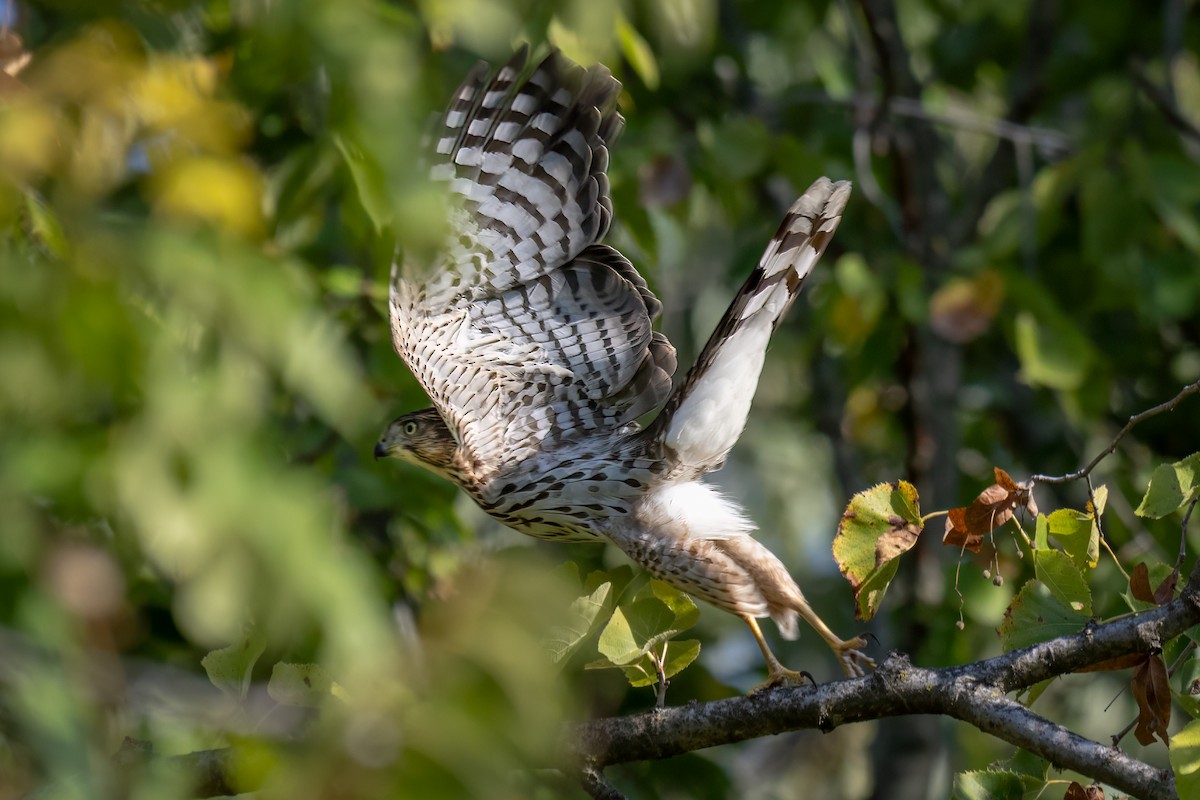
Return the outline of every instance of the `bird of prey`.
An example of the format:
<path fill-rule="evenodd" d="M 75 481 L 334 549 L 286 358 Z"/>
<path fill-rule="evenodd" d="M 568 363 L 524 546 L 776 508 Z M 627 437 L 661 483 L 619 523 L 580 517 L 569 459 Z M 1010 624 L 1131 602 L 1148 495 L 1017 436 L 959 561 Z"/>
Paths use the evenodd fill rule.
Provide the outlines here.
<path fill-rule="evenodd" d="M 525 48 L 494 74 L 480 63 L 460 87 L 436 130 L 430 177 L 448 190 L 450 237 L 432 264 L 393 264 L 388 311 L 394 347 L 431 398 L 434 407 L 400 416 L 388 426 L 374 449 L 376 457 L 397 456 L 457 483 L 486 513 L 519 532 L 548 540 L 612 542 L 656 578 L 746 620 L 768 665 L 768 683 L 798 682 L 803 674 L 785 669 L 770 650 L 756 620 L 770 616 L 785 638 L 795 639 L 800 616 L 831 646 L 848 675 L 859 676 L 875 663 L 861 652 L 864 639 L 841 640 L 817 616 L 780 560 L 752 536 L 754 526 L 740 507 L 700 479 L 720 467 L 743 430 L 771 336 L 836 230 L 851 185 L 820 178 L 795 202 L 686 377 L 673 391 L 675 349 L 652 325 L 662 306 L 630 261 L 603 241 L 613 216 L 607 173 L 610 146 L 625 122 L 615 109 L 621 84 L 601 64 L 585 70 L 554 51 L 528 73 Z M 662 406 L 645 429 L 637 420 Z"/>

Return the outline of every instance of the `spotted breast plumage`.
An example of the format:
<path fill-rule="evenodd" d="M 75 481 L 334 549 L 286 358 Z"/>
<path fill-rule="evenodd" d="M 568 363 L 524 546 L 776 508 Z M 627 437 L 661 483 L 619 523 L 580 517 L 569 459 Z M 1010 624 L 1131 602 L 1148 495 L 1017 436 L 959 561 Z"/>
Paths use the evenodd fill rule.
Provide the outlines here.
<path fill-rule="evenodd" d="M 395 264 L 388 308 L 395 349 L 430 396 L 434 407 L 401 416 L 387 427 L 374 453 L 408 460 L 456 482 L 490 515 L 524 534 L 561 541 L 610 541 L 655 576 L 748 622 L 769 666 L 769 682 L 799 679 L 773 656 L 756 621 L 770 616 L 786 638 L 794 638 L 802 616 L 834 650 L 848 675 L 860 675 L 874 663 L 860 651 L 864 641 L 838 639 L 812 610 L 782 563 L 751 535 L 754 527 L 740 508 L 700 479 L 720 467 L 745 425 L 770 337 L 831 238 L 850 193 L 849 183 L 819 179 L 796 201 L 685 379 L 672 391 L 676 350 L 652 325 L 662 306 L 635 268 L 617 250 L 601 243 L 614 216 L 607 182 L 608 149 L 624 124 L 615 107 L 621 84 L 602 65 L 583 70 L 554 51 L 525 76 L 525 49 L 494 74 L 480 64 L 460 87 L 437 132 L 430 176 L 448 189 L 451 237 L 433 264 Z M 637 421 L 661 406 L 661 411 L 644 430 Z"/>

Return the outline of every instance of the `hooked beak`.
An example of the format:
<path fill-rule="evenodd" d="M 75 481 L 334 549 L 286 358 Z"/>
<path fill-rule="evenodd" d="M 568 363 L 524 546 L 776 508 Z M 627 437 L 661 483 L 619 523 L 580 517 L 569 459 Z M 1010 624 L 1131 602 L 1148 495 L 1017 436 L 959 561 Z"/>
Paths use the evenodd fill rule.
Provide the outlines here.
<path fill-rule="evenodd" d="M 374 458 L 377 460 L 388 456 L 388 451 L 385 445 L 381 442 L 377 442 L 374 448 Z"/>

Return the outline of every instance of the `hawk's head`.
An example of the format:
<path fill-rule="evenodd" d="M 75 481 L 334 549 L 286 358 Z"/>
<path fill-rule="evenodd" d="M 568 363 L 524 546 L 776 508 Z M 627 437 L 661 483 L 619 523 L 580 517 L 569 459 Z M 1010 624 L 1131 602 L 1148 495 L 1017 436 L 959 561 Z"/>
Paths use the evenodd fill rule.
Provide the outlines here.
<path fill-rule="evenodd" d="M 457 445 L 450 431 L 436 410 L 429 408 L 400 416 L 390 423 L 374 447 L 374 458 L 392 457 L 411 462 L 444 476 L 450 471 Z"/>

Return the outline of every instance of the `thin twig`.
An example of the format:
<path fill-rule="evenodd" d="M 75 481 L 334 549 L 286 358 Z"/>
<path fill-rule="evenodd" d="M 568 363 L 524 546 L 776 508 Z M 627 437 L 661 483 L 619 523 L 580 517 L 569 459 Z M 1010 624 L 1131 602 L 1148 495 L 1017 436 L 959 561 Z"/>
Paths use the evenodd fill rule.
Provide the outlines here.
<path fill-rule="evenodd" d="M 1175 565 L 1175 571 L 1178 572 L 1181 568 L 1186 556 L 1187 542 L 1187 529 L 1190 518 L 1198 502 L 1200 502 L 1200 493 L 1190 502 L 1182 520 L 1181 527 L 1181 535 L 1179 551 Z"/>
<path fill-rule="evenodd" d="M 1149 418 L 1174 409 L 1183 399 L 1200 391 L 1200 380 L 1186 386 L 1173 398 L 1157 406 L 1130 417 L 1126 424 L 1107 447 L 1098 454 L 1084 467 L 1074 472 L 1058 476 L 1052 476 L 1040 474 L 1031 476 L 1030 480 L 1040 483 L 1061 484 L 1087 477 L 1099 463 L 1114 451 L 1122 439 L 1137 425 Z"/>

